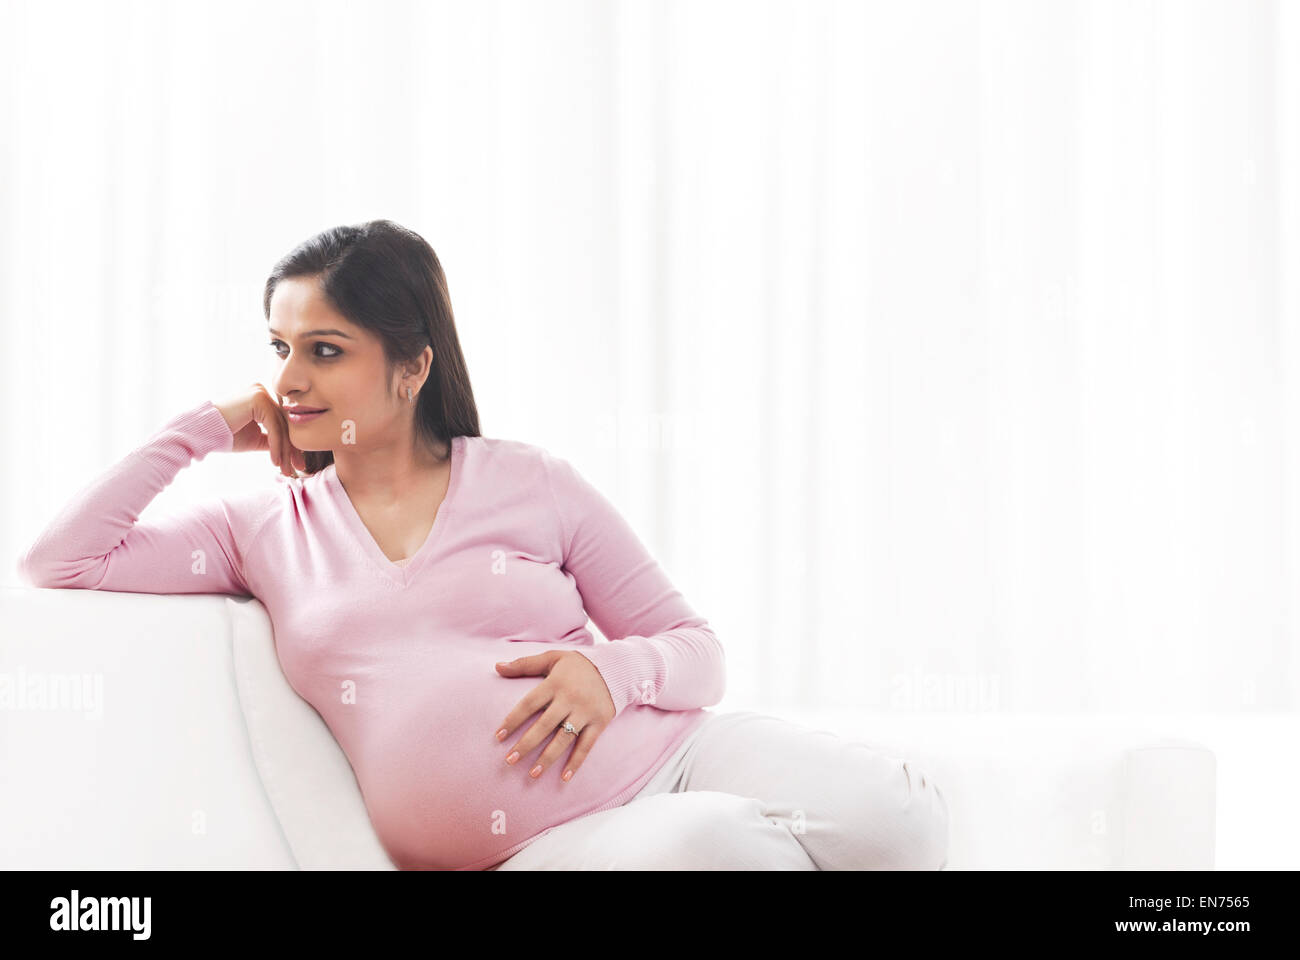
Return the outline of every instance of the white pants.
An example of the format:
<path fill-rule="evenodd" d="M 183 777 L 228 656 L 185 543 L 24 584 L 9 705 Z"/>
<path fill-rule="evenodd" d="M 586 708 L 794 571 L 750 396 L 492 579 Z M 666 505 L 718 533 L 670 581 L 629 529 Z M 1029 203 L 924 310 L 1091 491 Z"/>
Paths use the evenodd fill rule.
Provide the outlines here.
<path fill-rule="evenodd" d="M 621 806 L 581 817 L 551 829 L 494 869 L 505 870 L 707 870 L 712 869 L 805 870 L 943 869 L 947 862 L 949 814 L 946 801 L 938 786 L 911 762 L 887 756 L 870 745 L 758 712 L 711 713 L 632 799 Z"/>

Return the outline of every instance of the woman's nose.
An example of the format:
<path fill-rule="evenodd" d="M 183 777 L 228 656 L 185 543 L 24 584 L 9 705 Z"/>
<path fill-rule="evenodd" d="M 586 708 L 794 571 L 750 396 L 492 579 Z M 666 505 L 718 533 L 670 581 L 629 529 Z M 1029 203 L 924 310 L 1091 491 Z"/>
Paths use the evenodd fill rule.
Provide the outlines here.
<path fill-rule="evenodd" d="M 272 378 L 271 385 L 278 397 L 282 399 L 289 396 L 295 392 L 301 394 L 305 392 L 306 386 L 297 373 L 298 365 L 294 359 L 290 358 L 282 362 L 279 369 Z"/>

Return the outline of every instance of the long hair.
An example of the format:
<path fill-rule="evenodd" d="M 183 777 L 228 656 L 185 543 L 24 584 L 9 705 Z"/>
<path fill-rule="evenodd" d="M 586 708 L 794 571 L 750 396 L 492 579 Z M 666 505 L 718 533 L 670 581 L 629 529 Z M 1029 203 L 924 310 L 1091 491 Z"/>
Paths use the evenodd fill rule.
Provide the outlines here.
<path fill-rule="evenodd" d="M 303 242 L 277 262 L 265 284 L 264 312 L 269 323 L 272 297 L 278 282 L 292 278 L 317 278 L 327 302 L 350 322 L 371 332 L 382 341 L 389 383 L 398 365 L 415 359 L 427 345 L 433 352 L 430 374 L 416 400 L 415 425 L 418 436 L 432 449 L 456 436 L 480 436 L 479 419 L 461 346 L 457 335 L 446 277 L 433 248 L 418 234 L 386 219 L 328 229 Z M 307 473 L 314 474 L 334 461 L 333 451 L 304 451 Z"/>

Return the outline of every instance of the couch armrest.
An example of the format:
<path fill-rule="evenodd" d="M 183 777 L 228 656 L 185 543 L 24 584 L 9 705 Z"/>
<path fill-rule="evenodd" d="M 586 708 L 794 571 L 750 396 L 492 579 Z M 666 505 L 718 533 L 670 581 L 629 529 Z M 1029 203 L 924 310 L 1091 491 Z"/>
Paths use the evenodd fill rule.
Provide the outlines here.
<path fill-rule="evenodd" d="M 202 866 L 294 869 L 296 865 L 257 772 L 236 690 L 230 621 L 224 596 L 138 594 L 7 586 L 0 589 L 0 679 L 10 700 L 3 705 L 0 761 L 6 774 L 0 797 L 0 864 L 17 869 L 118 869 Z"/>
<path fill-rule="evenodd" d="M 1123 863 L 1126 867 L 1143 868 L 1211 869 L 1214 865 L 1216 800 L 1215 782 L 1216 766 L 1214 754 L 1203 745 L 1187 740 L 1163 739 L 1157 742 L 1128 750 L 1125 759 L 1125 808 L 1123 828 Z"/>

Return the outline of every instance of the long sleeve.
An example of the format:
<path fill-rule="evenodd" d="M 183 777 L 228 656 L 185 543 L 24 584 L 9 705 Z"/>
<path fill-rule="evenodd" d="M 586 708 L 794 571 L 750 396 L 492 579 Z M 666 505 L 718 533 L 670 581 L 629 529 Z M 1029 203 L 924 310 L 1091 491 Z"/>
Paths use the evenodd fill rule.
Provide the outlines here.
<path fill-rule="evenodd" d="M 691 710 L 720 702 L 726 687 L 724 648 L 705 619 L 697 615 L 616 508 L 567 461 L 544 451 L 543 457 L 560 521 L 565 571 L 572 576 L 589 617 L 610 641 L 579 650 L 595 665 L 609 688 L 618 716 L 629 706 L 647 704 L 663 710 Z"/>
<path fill-rule="evenodd" d="M 214 499 L 150 522 L 137 522 L 139 515 L 184 467 L 215 451 L 230 451 L 234 438 L 221 412 L 208 400 L 172 418 L 151 437 L 78 492 L 18 561 L 17 570 L 29 584 L 39 587 L 89 589 L 137 593 L 250 595 L 235 531 L 249 522 L 243 507 L 266 501 L 265 497 L 236 500 Z"/>

